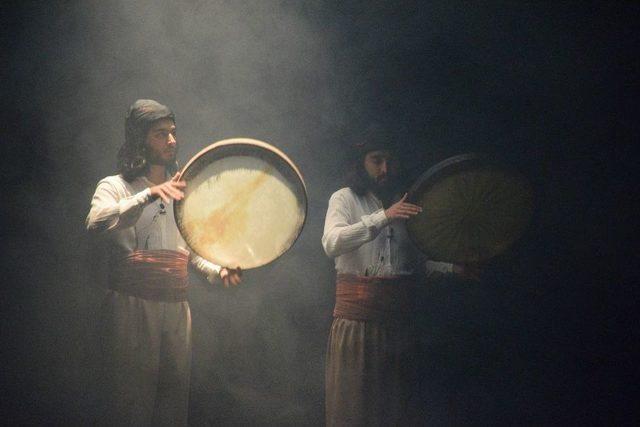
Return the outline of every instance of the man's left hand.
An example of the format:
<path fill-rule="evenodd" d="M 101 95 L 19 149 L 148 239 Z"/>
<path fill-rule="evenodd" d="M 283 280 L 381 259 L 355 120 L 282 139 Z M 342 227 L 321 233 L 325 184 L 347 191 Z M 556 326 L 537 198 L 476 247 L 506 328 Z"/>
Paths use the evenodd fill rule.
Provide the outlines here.
<path fill-rule="evenodd" d="M 236 287 L 241 281 L 242 271 L 240 267 L 238 267 L 235 269 L 231 269 L 224 267 L 220 271 L 220 277 L 222 280 L 224 287 L 228 288 L 230 284 Z"/>

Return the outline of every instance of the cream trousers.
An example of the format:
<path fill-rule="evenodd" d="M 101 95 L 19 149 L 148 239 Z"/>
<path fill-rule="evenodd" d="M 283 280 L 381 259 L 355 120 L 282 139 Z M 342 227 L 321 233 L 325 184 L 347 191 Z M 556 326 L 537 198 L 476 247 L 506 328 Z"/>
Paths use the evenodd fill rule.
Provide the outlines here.
<path fill-rule="evenodd" d="M 187 426 L 191 349 L 191 318 L 188 302 L 160 302 L 141 299 L 110 290 L 106 296 L 103 308 L 103 345 L 105 376 L 104 375 L 108 419 L 102 420 L 108 425 L 151 426 Z"/>

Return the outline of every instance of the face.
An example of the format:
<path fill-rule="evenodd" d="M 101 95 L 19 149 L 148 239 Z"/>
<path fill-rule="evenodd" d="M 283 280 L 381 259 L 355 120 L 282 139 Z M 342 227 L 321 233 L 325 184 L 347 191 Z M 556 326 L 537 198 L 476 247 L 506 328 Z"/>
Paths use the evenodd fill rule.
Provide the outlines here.
<path fill-rule="evenodd" d="M 372 181 L 374 183 L 379 187 L 384 187 L 397 175 L 397 165 L 395 160 L 390 151 L 384 150 L 378 150 L 367 153 L 364 160 L 364 167 L 368 175 Z"/>
<path fill-rule="evenodd" d="M 162 165 L 167 166 L 173 164 L 176 159 L 177 150 L 176 129 L 175 123 L 170 119 L 162 119 L 153 123 L 147 134 L 146 140 L 147 154 L 147 161 L 153 165 Z"/>

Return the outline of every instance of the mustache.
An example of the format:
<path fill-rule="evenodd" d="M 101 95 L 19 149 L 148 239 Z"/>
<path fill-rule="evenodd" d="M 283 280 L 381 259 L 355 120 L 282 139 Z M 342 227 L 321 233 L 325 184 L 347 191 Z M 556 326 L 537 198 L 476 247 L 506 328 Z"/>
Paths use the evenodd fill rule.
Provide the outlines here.
<path fill-rule="evenodd" d="M 397 184 L 398 180 L 393 177 L 389 175 L 381 176 L 375 178 L 369 177 L 368 182 L 371 189 L 379 188 L 383 189 L 384 188 L 388 188 L 393 187 Z"/>

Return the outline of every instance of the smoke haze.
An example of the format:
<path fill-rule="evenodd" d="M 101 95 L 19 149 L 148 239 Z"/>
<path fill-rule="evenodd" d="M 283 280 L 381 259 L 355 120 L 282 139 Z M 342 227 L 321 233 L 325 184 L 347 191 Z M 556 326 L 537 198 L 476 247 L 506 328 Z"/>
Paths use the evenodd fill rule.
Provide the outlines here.
<path fill-rule="evenodd" d="M 98 318 L 105 273 L 100 246 L 84 233 L 84 221 L 97 180 L 115 173 L 116 153 L 124 137 L 124 114 L 136 98 L 154 98 L 176 112 L 180 164 L 213 141 L 240 136 L 264 140 L 283 150 L 300 168 L 310 193 L 306 228 L 292 249 L 270 266 L 246 272 L 243 284 L 235 289 L 210 288 L 194 273 L 190 296 L 194 341 L 190 420 L 191 425 L 323 425 L 324 355 L 333 302 L 333 262 L 324 255 L 320 242 L 328 198 L 340 185 L 349 146 L 375 125 L 392 135 L 412 178 L 447 156 L 475 150 L 507 159 L 531 178 L 541 202 L 532 230 L 510 256 L 490 267 L 481 287 L 445 283 L 429 291 L 429 303 L 420 319 L 427 362 L 424 368 L 424 421 L 433 424 L 514 424 L 523 419 L 546 425 L 562 416 L 569 422 L 589 411 L 624 408 L 624 401 L 596 399 L 588 390 L 617 390 L 616 376 L 605 357 L 605 323 L 616 329 L 610 314 L 631 312 L 626 302 L 638 296 L 633 286 L 610 293 L 600 282 L 614 277 L 623 282 L 638 276 L 608 262 L 619 254 L 606 245 L 624 235 L 619 225 L 630 221 L 624 209 L 607 216 L 615 197 L 634 182 L 623 166 L 629 162 L 632 138 L 630 85 L 639 68 L 631 53 L 638 37 L 629 16 L 638 16 L 637 4 L 589 8 L 575 5 L 431 2 L 285 1 L 180 1 L 99 1 L 15 2 L 6 6 L 2 16 L 4 132 L 2 144 L 11 148 L 3 172 L 11 192 L 3 196 L 3 217 L 9 220 L 4 247 L 11 260 L 4 269 L 8 285 L 3 288 L 3 358 L 10 397 L 3 402 L 14 423 L 89 424 L 95 418 Z M 590 377 L 583 373 L 599 365 Z"/>

